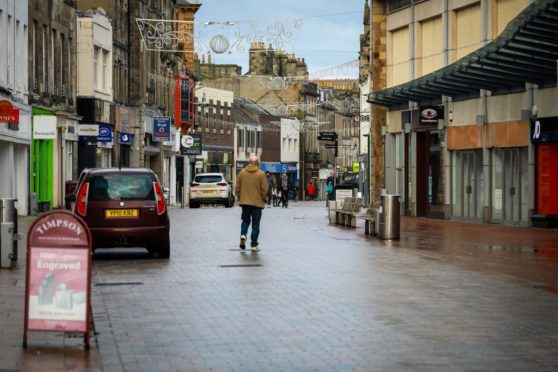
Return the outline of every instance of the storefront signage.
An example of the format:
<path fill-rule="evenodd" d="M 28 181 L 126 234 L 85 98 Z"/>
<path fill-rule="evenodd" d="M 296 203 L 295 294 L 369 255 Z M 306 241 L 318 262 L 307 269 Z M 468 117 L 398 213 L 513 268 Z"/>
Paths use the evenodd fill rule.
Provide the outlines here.
<path fill-rule="evenodd" d="M 33 139 L 56 139 L 56 130 L 57 120 L 56 116 L 52 115 L 39 115 L 33 117 Z"/>
<path fill-rule="evenodd" d="M 182 155 L 202 155 L 202 138 L 200 134 L 192 134 L 190 135 L 183 135 L 181 139 L 181 144 L 180 151 Z"/>
<path fill-rule="evenodd" d="M 91 124 L 80 124 L 79 127 L 79 136 L 88 136 L 97 137 L 99 134 L 99 125 Z"/>
<path fill-rule="evenodd" d="M 90 321 L 89 317 L 91 276 L 91 236 L 88 227 L 80 217 L 70 212 L 64 211 L 58 211 L 45 214 L 37 219 L 31 226 L 28 234 L 26 275 L 24 332 L 23 347 L 27 346 L 28 331 L 84 332 L 84 341 L 87 348 L 89 344 Z"/>
<path fill-rule="evenodd" d="M 78 132 L 77 123 L 68 121 L 67 119 L 66 123 L 66 127 L 65 129 L 64 136 L 65 140 L 74 141 L 78 141 L 79 139 Z"/>
<path fill-rule="evenodd" d="M 439 120 L 444 118 L 444 108 L 441 106 L 423 106 L 419 108 L 419 127 L 428 126 L 436 126 Z"/>
<path fill-rule="evenodd" d="M 0 100 L 0 123 L 19 124 L 19 109 L 14 108 L 10 101 L 6 100 Z"/>
<path fill-rule="evenodd" d="M 357 162 L 353 161 L 352 164 L 352 172 L 358 173 L 360 169 L 359 166 L 359 162 Z"/>
<path fill-rule="evenodd" d="M 131 143 L 131 134 L 127 133 L 120 133 L 119 136 L 119 143 L 121 144 L 125 144 L 130 145 Z"/>
<path fill-rule="evenodd" d="M 539 118 L 531 121 L 530 126 L 530 132 L 531 142 L 536 144 L 539 143 L 554 143 L 558 142 L 558 117 L 549 117 L 547 118 Z"/>
<path fill-rule="evenodd" d="M 154 142 L 161 142 L 170 141 L 170 137 L 171 119 L 170 117 L 154 117 L 153 122 L 153 131 L 152 138 Z"/>
<path fill-rule="evenodd" d="M 318 140 L 329 141 L 333 141 L 337 139 L 337 133 L 333 131 L 321 131 L 317 138 Z"/>
<path fill-rule="evenodd" d="M 96 139 L 98 143 L 99 142 L 113 142 L 113 133 L 112 126 L 108 125 L 99 125 L 99 133 Z"/>

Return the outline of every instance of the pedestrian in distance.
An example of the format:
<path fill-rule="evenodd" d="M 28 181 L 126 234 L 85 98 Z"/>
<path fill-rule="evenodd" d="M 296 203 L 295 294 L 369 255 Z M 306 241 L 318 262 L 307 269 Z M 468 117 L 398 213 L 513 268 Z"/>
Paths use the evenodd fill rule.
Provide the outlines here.
<path fill-rule="evenodd" d="M 314 199 L 315 189 L 315 187 L 311 181 L 309 181 L 307 186 L 306 187 L 306 194 L 309 201 L 310 199 L 310 201 Z"/>
<path fill-rule="evenodd" d="M 273 185 L 272 187 L 272 191 L 273 207 L 277 207 L 279 202 L 280 195 L 280 191 L 278 189 L 277 185 Z"/>
<path fill-rule="evenodd" d="M 265 173 L 268 183 L 268 187 L 267 204 L 268 208 L 271 207 L 272 195 L 272 190 L 273 182 L 271 174 L 269 171 L 266 171 Z"/>
<path fill-rule="evenodd" d="M 333 200 L 333 195 L 334 191 L 333 184 L 332 182 L 328 182 L 326 188 L 327 199 L 326 200 L 326 207 L 327 207 L 330 200 Z"/>
<path fill-rule="evenodd" d="M 283 208 L 287 208 L 288 207 L 288 203 L 289 187 L 289 182 L 288 177 L 286 173 L 283 173 L 281 177 L 281 203 Z"/>
<path fill-rule="evenodd" d="M 242 221 L 241 225 L 240 248 L 245 250 L 248 231 L 251 224 L 251 248 L 252 252 L 256 252 L 260 250 L 258 241 L 260 230 L 260 224 L 262 211 L 265 207 L 268 194 L 268 181 L 264 172 L 259 169 L 259 158 L 255 155 L 251 155 L 249 159 L 249 163 L 239 174 L 236 181 L 235 190 L 240 205 L 242 209 L 241 219 Z"/>

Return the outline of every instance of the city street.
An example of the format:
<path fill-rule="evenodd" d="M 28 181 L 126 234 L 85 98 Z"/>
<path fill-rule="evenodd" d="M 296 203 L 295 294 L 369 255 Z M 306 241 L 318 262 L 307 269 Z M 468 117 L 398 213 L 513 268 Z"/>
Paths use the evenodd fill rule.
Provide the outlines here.
<path fill-rule="evenodd" d="M 489 226 L 411 219 L 404 221 L 401 242 L 382 242 L 364 236 L 362 228 L 352 229 L 329 226 L 323 202 L 292 203 L 288 209 L 268 208 L 263 212 L 260 253 L 240 252 L 238 246 L 240 208 L 226 209 L 175 209 L 171 211 L 172 249 L 170 262 L 131 256 L 98 255 L 95 263 L 93 309 L 102 365 L 105 370 L 348 370 L 352 369 L 369 370 L 556 370 L 558 363 L 558 336 L 557 257 L 548 254 L 537 257 L 533 250 L 534 238 L 540 232 L 546 245 L 556 247 L 556 231 L 497 226 L 492 235 Z M 449 228 L 432 227 L 432 223 L 453 227 L 453 243 L 440 235 Z M 517 245 L 491 245 L 494 239 L 504 239 Z"/>

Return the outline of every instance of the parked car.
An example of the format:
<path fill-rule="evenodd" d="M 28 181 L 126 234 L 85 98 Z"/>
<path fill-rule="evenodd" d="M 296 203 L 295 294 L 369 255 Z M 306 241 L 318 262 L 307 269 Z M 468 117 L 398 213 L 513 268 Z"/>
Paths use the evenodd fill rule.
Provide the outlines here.
<path fill-rule="evenodd" d="M 86 222 L 91 230 L 93 249 L 108 247 L 144 247 L 151 253 L 158 253 L 159 258 L 168 258 L 170 254 L 170 239 L 169 235 L 170 225 L 167 209 L 162 189 L 156 176 L 152 170 L 145 168 L 98 168 L 90 170 L 85 174 L 76 194 L 72 194 L 68 197 L 74 202 L 73 211 L 82 217 Z"/>
<path fill-rule="evenodd" d="M 66 185 L 70 187 L 66 190 L 65 201 L 65 205 L 67 210 L 73 210 L 74 201 L 77 200 L 77 193 L 85 176 L 92 169 L 88 168 L 84 168 L 81 172 L 79 176 L 77 181 L 67 181 Z M 70 195 L 74 195 L 73 197 Z"/>
<path fill-rule="evenodd" d="M 190 185 L 189 202 L 190 208 L 198 208 L 203 203 L 216 203 L 223 204 L 228 208 L 233 207 L 235 200 L 232 184 L 227 181 L 222 173 L 198 173 L 194 178 Z"/>

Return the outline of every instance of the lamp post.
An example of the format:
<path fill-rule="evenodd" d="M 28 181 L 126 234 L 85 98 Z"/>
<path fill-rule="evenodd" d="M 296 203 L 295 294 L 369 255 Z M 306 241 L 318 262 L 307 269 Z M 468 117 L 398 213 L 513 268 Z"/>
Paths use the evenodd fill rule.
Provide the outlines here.
<path fill-rule="evenodd" d="M 367 138 L 367 146 L 366 177 L 366 198 L 367 196 L 366 204 L 370 204 L 371 197 L 370 192 L 371 169 L 371 137 L 372 137 L 371 133 L 363 134 L 363 136 Z"/>

